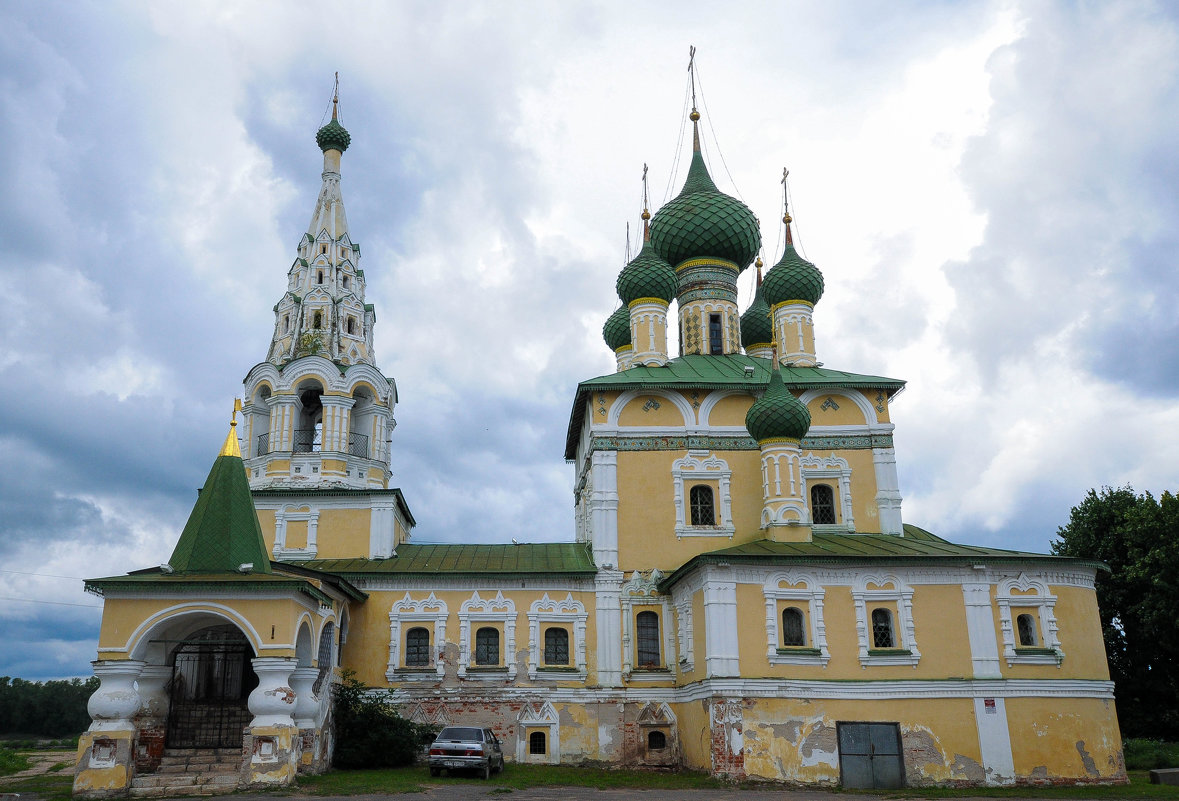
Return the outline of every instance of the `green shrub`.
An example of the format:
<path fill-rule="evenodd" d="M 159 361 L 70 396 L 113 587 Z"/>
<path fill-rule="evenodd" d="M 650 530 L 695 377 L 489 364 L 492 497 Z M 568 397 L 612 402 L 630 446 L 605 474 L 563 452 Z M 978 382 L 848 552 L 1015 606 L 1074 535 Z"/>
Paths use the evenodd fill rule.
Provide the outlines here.
<path fill-rule="evenodd" d="M 1179 743 L 1141 738 L 1128 738 L 1123 741 L 1123 749 L 1127 770 L 1147 770 L 1163 768 L 1179 768 Z"/>
<path fill-rule="evenodd" d="M 333 705 L 336 734 L 336 742 L 333 765 L 340 768 L 364 768 L 395 767 L 413 763 L 422 747 L 432 741 L 435 732 L 432 727 L 412 722 L 402 717 L 395 711 L 390 693 L 384 690 L 371 690 L 354 678 L 354 671 L 344 671 L 341 683 L 334 688 Z"/>

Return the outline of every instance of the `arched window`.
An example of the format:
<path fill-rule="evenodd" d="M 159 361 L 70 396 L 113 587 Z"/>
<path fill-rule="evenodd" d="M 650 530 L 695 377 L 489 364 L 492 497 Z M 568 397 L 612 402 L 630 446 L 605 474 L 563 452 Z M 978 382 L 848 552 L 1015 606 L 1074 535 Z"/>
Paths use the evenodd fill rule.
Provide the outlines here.
<path fill-rule="evenodd" d="M 324 274 L 322 270 L 318 270 L 317 273 L 317 284 L 323 285 L 324 281 Z M 326 248 L 325 251 L 326 253 Z"/>
<path fill-rule="evenodd" d="M 716 525 L 714 498 L 712 488 L 705 485 L 696 485 L 691 488 L 689 493 L 691 520 L 692 526 L 712 526 Z"/>
<path fill-rule="evenodd" d="M 544 639 L 544 662 L 548 665 L 567 665 L 569 661 L 569 641 L 567 629 L 553 627 L 545 630 Z"/>
<path fill-rule="evenodd" d="M 1031 614 L 1020 614 L 1017 618 L 1017 623 L 1019 642 L 1020 646 L 1027 647 L 1036 647 L 1038 644 L 1036 633 L 1036 627 L 1034 619 Z"/>
<path fill-rule="evenodd" d="M 833 489 L 828 485 L 822 484 L 815 484 L 810 490 L 812 522 L 817 525 L 837 523 L 835 512 Z"/>
<path fill-rule="evenodd" d="M 284 316 L 284 321 L 283 328 L 284 332 L 289 332 L 290 328 L 290 315 L 288 314 Z"/>
<path fill-rule="evenodd" d="M 498 665 L 500 661 L 499 652 L 499 630 L 489 627 L 484 627 L 477 630 L 476 637 L 475 660 L 476 665 Z"/>
<path fill-rule="evenodd" d="M 882 608 L 872 609 L 872 635 L 874 648 L 883 649 L 896 647 L 894 633 L 892 614 L 889 610 Z"/>
<path fill-rule="evenodd" d="M 320 311 L 316 311 L 313 316 L 313 320 L 312 329 L 320 329 L 322 326 L 322 315 Z"/>
<path fill-rule="evenodd" d="M 423 667 L 429 665 L 429 644 L 430 638 L 429 631 L 423 627 L 413 627 L 406 633 L 405 660 L 405 665 L 409 667 Z"/>
<path fill-rule="evenodd" d="M 657 667 L 661 665 L 660 650 L 659 620 L 657 613 L 650 611 L 642 611 L 636 615 L 637 665 L 644 668 Z"/>
<path fill-rule="evenodd" d="M 648 750 L 660 750 L 666 748 L 666 736 L 664 732 L 655 730 L 649 732 L 647 739 L 647 746 Z"/>
<path fill-rule="evenodd" d="M 313 693 L 320 694 L 325 682 L 328 680 L 332 666 L 332 657 L 335 627 L 333 622 L 329 621 L 325 625 L 321 635 L 318 649 L 317 660 L 319 671 L 317 678 L 313 685 Z"/>
<path fill-rule="evenodd" d="M 533 731 L 529 736 L 528 740 L 529 746 L 529 754 L 536 755 L 542 755 L 546 753 L 546 734 L 542 731 Z"/>
<path fill-rule="evenodd" d="M 782 645 L 786 647 L 793 646 L 805 646 L 806 642 L 804 623 L 804 616 L 801 610 L 796 607 L 790 607 L 782 610 Z"/>
<path fill-rule="evenodd" d="M 356 321 L 354 317 L 349 316 L 347 319 L 347 333 L 351 335 L 355 334 Z"/>

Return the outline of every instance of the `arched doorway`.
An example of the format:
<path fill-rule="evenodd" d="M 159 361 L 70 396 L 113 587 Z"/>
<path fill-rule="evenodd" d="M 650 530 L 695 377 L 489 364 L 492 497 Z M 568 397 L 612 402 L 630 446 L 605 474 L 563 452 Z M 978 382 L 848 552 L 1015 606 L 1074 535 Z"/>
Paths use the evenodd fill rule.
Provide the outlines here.
<path fill-rule="evenodd" d="M 173 650 L 166 742 L 169 748 L 238 748 L 242 746 L 243 730 L 253 719 L 247 704 L 248 695 L 259 683 L 251 665 L 252 649 L 244 634 L 235 626 L 226 624 L 206 627 L 190 635 Z"/>

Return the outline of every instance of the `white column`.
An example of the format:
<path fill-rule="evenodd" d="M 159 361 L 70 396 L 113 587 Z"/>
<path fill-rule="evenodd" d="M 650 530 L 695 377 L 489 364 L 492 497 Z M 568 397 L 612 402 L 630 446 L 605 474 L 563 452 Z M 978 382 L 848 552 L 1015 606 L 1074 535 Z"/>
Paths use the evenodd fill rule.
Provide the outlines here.
<path fill-rule="evenodd" d="M 173 672 L 171 665 L 145 665 L 139 673 L 137 679 L 138 693 L 141 699 L 138 722 L 141 727 L 150 724 L 162 725 L 166 720 L 169 707 L 169 698 L 167 687 Z"/>
<path fill-rule="evenodd" d="M 901 516 L 901 505 L 902 499 L 899 489 L 895 452 L 893 448 L 873 448 L 873 458 L 877 487 L 876 501 L 879 513 L 881 532 L 886 534 L 903 535 L 903 528 Z"/>
<path fill-rule="evenodd" d="M 590 500 L 590 540 L 592 544 L 595 563 L 600 567 L 614 569 L 618 564 L 618 532 L 617 451 L 595 451 L 592 456 L 592 490 Z"/>
<path fill-rule="evenodd" d="M 355 403 L 355 399 L 345 396 L 323 395 L 319 398 L 323 406 L 323 434 L 322 451 L 344 452 L 348 450 L 348 412 Z"/>
<path fill-rule="evenodd" d="M 291 672 L 298 666 L 295 658 L 263 657 L 251 659 L 252 665 L 260 683 L 250 694 L 248 700 L 248 708 L 254 717 L 249 727 L 286 726 L 294 726 L 292 715 L 295 702 L 295 692 L 290 685 Z"/>
<path fill-rule="evenodd" d="M 292 715 L 295 725 L 301 729 L 308 729 L 315 728 L 319 702 L 313 693 L 313 686 L 319 675 L 321 669 L 312 667 L 301 667 L 292 671 L 290 677 L 290 684 L 295 693 L 295 701 Z"/>
<path fill-rule="evenodd" d="M 615 570 L 600 569 L 595 577 L 596 599 L 597 665 L 598 684 L 604 687 L 613 687 L 621 685 L 622 680 L 621 625 L 621 589 L 623 581 L 623 572 Z"/>
<path fill-rule="evenodd" d="M 725 565 L 707 568 L 703 589 L 705 622 L 705 660 L 707 676 L 731 677 L 740 676 L 736 585 L 731 576 L 731 568 Z"/>
<path fill-rule="evenodd" d="M 289 452 L 292 448 L 293 429 L 294 425 L 296 397 L 292 395 L 273 395 L 267 401 L 271 408 L 270 443 L 270 452 L 278 451 Z"/>
<path fill-rule="evenodd" d="M 135 726 L 132 719 L 140 709 L 141 698 L 135 686 L 135 682 L 145 663 L 137 660 L 103 661 L 91 662 L 95 676 L 100 680 L 100 686 L 88 700 L 87 709 L 92 719 L 89 731 L 96 732 L 133 730 Z"/>

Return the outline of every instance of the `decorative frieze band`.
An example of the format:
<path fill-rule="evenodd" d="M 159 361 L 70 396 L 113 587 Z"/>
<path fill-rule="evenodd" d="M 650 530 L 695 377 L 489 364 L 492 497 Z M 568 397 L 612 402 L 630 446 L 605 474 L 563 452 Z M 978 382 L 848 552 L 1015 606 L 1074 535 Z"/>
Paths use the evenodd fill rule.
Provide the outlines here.
<path fill-rule="evenodd" d="M 707 450 L 758 450 L 758 445 L 752 437 L 739 435 L 725 436 L 705 435 L 671 436 L 593 436 L 588 450 L 642 451 Z M 802 438 L 801 447 L 805 450 L 865 450 L 894 447 L 892 434 L 867 434 L 863 435 L 809 436 Z"/>

